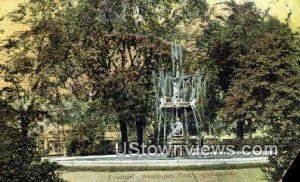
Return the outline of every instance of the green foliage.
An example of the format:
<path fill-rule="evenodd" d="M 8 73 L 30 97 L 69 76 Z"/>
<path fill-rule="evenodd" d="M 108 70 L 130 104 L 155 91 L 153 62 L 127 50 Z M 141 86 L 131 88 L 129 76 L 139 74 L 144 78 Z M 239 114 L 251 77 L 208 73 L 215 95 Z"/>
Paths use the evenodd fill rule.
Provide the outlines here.
<path fill-rule="evenodd" d="M 233 1 L 224 4 L 230 12 L 229 17 L 216 21 L 212 21 L 204 32 L 204 37 L 198 41 L 203 41 L 202 45 L 206 46 L 208 54 L 211 59 L 217 68 L 217 81 L 225 94 L 225 97 L 219 111 L 219 116 L 221 116 L 226 123 L 230 124 L 236 128 L 236 133 L 242 140 L 245 132 L 253 133 L 257 127 L 269 136 L 265 138 L 269 143 L 278 144 L 278 156 L 274 157 L 270 157 L 270 162 L 271 168 L 275 168 L 275 171 L 269 170 L 271 174 L 272 180 L 277 181 L 281 178 L 284 171 L 295 154 L 295 148 L 299 142 L 299 119 L 300 117 L 298 109 L 300 97 L 300 88 L 299 55 L 300 51 L 295 45 L 296 36 L 290 29 L 287 24 L 281 22 L 275 18 L 261 12 L 257 9 L 253 3 L 238 4 Z"/>
<path fill-rule="evenodd" d="M 89 155 L 112 154 L 113 151 L 110 150 L 114 148 L 108 141 L 107 143 L 104 139 L 105 129 L 110 125 L 116 125 L 116 116 L 109 112 L 103 113 L 103 107 L 100 103 L 99 105 L 99 100 L 95 100 L 87 103 L 86 106 L 86 110 L 84 111 L 73 113 L 69 115 L 64 115 L 64 118 L 68 118 L 73 121 L 68 123 L 72 128 L 68 135 L 68 154 L 73 155 Z"/>
<path fill-rule="evenodd" d="M 9 38 L 2 47 L 10 56 L 10 60 L 2 66 L 4 80 L 12 85 L 2 89 L 1 94 L 1 117 L 6 118 L 1 123 L 4 133 L 1 137 L 1 163 L 5 168 L 3 175 L 7 177 L 11 174 L 17 174 L 27 180 L 28 174 L 38 181 L 37 174 L 46 175 L 46 179 L 58 180 L 55 175 L 56 166 L 48 163 L 33 163 L 35 155 L 33 142 L 35 121 L 43 118 L 61 126 L 69 125 L 73 128 L 65 145 L 69 142 L 68 150 L 71 155 L 106 154 L 112 152 L 105 149 L 110 145 L 103 140 L 106 127 L 119 125 L 123 142 L 128 142 L 128 128 L 135 128 L 137 142 L 142 143 L 146 127 L 153 119 L 155 102 L 153 86 L 153 73 L 170 68 L 169 42 L 187 37 L 178 28 L 179 24 L 187 25 L 197 19 L 206 20 L 208 7 L 204 0 L 168 1 L 154 0 L 115 1 L 105 0 L 101 1 L 83 0 L 77 4 L 67 1 L 31 0 L 10 15 L 11 20 L 26 24 L 30 29 Z M 287 23 L 281 23 L 275 18 L 257 9 L 252 1 L 240 5 L 231 0 L 223 4 L 230 15 L 209 20 L 197 42 L 200 51 L 192 55 L 193 60 L 186 63 L 188 73 L 200 68 L 205 70 L 209 78 L 206 108 L 202 109 L 208 124 L 224 121 L 242 140 L 245 133 L 254 133 L 258 127 L 270 136 L 266 141 L 279 144 L 279 156 L 270 158 L 271 167 L 276 168 L 271 178 L 278 180 L 294 154 L 293 148 L 299 141 L 299 120 L 300 114 L 298 110 L 300 94 L 299 39 L 289 28 Z M 25 173 L 23 169 L 30 169 L 31 173 Z M 21 166 L 18 171 L 16 165 Z"/>
<path fill-rule="evenodd" d="M 45 162 L 41 162 L 38 158 L 35 150 L 36 148 L 34 144 L 34 136 L 28 136 L 21 128 L 19 120 L 20 114 L 17 110 L 10 106 L 6 100 L 0 100 L 0 117 L 1 115 L 0 128 L 1 132 L 0 137 L 0 181 L 29 181 L 27 182 L 46 181 L 50 182 L 57 181 L 62 181 L 57 175 L 55 171 L 60 167 L 53 163 Z M 3 93 L 1 91 L 1 96 Z"/>
<path fill-rule="evenodd" d="M 32 15 L 41 13 L 52 7 L 51 1 L 40 4 L 35 4 L 20 6 L 20 9 L 12 13 L 11 18 L 16 21 L 32 26 L 32 30 L 22 32 L 17 35 L 10 37 L 2 48 L 9 54 L 10 60 L 1 66 L 1 77 L 8 83 L 7 87 L 1 88 L 0 95 L 1 132 L 0 138 L 1 142 L 0 177 L 0 181 L 61 181 L 55 171 L 60 167 L 55 164 L 47 162 L 41 162 L 36 151 L 36 123 L 49 116 L 46 108 L 56 100 L 54 98 L 57 92 L 53 88 L 54 84 L 51 80 L 47 72 L 38 72 L 44 66 L 37 55 L 41 55 L 41 48 L 44 44 L 45 36 L 37 27 L 45 27 L 45 22 L 40 20 L 40 16 L 32 16 L 32 19 L 27 19 L 26 12 L 26 8 L 35 9 Z"/>

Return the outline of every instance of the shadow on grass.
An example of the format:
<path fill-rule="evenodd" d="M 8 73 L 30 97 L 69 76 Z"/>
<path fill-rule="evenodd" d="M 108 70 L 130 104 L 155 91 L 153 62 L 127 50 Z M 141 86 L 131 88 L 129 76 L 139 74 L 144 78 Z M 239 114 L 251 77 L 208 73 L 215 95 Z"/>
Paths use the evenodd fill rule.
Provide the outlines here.
<path fill-rule="evenodd" d="M 112 172 L 133 171 L 174 171 L 178 170 L 182 171 L 199 170 L 197 171 L 218 170 L 228 170 L 235 169 L 256 168 L 263 168 L 267 166 L 267 164 L 263 163 L 256 163 L 254 164 L 223 164 L 213 165 L 193 166 L 171 166 L 173 167 L 165 166 L 113 166 L 109 167 L 111 166 L 83 167 L 77 167 L 75 166 L 71 167 L 67 167 L 65 166 L 60 168 L 59 171 L 73 172 L 80 171 L 85 171 L 106 172 Z"/>

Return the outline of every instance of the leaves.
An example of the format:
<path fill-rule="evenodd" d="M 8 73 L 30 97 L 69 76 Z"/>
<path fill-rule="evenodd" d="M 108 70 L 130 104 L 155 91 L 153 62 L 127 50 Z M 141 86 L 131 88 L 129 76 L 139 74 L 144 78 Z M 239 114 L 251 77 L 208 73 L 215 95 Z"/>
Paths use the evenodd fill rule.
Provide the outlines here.
<path fill-rule="evenodd" d="M 292 158 L 287 157 L 295 154 L 294 150 L 299 142 L 299 114 L 298 109 L 300 102 L 300 76 L 298 60 L 296 58 L 299 54 L 299 47 L 294 44 L 298 38 L 291 30 L 288 25 L 267 14 L 264 14 L 257 9 L 253 3 L 236 4 L 234 1 L 226 2 L 226 10 L 230 11 L 229 16 L 225 19 L 210 22 L 204 31 L 204 35 L 199 41 L 204 41 L 201 46 L 206 46 L 207 51 L 210 58 L 217 67 L 217 81 L 225 93 L 225 97 L 219 109 L 219 114 L 225 122 L 229 123 L 236 128 L 237 136 L 242 139 L 245 132 L 251 133 L 260 128 L 265 128 L 261 131 L 268 133 L 266 138 L 270 143 L 279 144 L 279 155 L 276 157 L 271 157 L 271 165 L 276 171 L 270 170 L 274 181 L 278 181 Z"/>

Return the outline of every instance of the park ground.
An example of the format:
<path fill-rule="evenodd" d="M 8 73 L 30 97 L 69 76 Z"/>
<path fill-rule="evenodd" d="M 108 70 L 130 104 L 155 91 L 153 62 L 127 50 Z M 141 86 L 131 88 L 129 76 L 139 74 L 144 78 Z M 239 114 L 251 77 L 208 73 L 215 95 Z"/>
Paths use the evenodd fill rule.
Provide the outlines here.
<path fill-rule="evenodd" d="M 239 182 L 263 182 L 267 181 L 265 176 L 260 167 L 253 168 L 234 169 L 216 170 L 203 170 L 199 169 L 191 170 L 159 170 L 133 171 L 135 170 L 129 171 L 99 171 L 91 169 L 92 170 L 86 169 L 82 170 L 78 169 L 74 170 L 67 169 L 63 169 L 59 172 L 64 179 L 71 182 L 125 182 L 123 181 L 130 182 L 140 181 L 147 182 L 178 182 L 183 182 L 181 181 L 190 182 L 230 182 L 234 181 Z"/>
<path fill-rule="evenodd" d="M 181 181 L 190 182 L 230 182 L 234 181 L 239 182 L 263 182 L 267 181 L 260 168 L 252 168 L 250 169 L 244 169 L 224 170 L 202 171 L 138 171 L 108 172 L 86 171 L 74 171 L 72 172 L 62 171 L 62 177 L 66 180 L 72 182 L 109 182 L 107 181 L 116 182 L 137 182 L 141 181 L 146 182 L 158 182 L 162 181 L 167 182 L 183 182 Z"/>

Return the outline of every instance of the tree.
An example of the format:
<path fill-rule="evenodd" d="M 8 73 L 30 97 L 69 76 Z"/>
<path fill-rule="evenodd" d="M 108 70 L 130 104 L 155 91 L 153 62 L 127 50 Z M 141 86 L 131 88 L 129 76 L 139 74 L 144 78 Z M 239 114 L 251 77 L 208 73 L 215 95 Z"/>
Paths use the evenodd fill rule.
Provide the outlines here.
<path fill-rule="evenodd" d="M 170 38 L 169 34 L 179 36 L 177 24 L 191 17 L 196 18 L 203 17 L 207 9 L 207 3 L 202 0 L 176 1 L 143 1 L 139 0 L 131 1 L 95 1 L 87 0 L 75 2 L 59 1 L 32 0 L 27 3 L 11 14 L 10 19 L 25 24 L 30 29 L 8 39 L 4 47 L 7 51 L 15 53 L 11 56 L 10 65 L 17 70 L 15 75 L 19 74 L 20 82 L 29 82 L 29 89 L 32 94 L 44 100 L 46 108 L 52 106 L 63 107 L 61 89 L 85 101 L 89 99 L 95 100 L 101 97 L 101 101 L 118 114 L 118 120 L 122 136 L 122 142 L 128 143 L 127 129 L 129 125 L 128 121 L 135 123 L 137 134 L 137 141 L 141 144 L 143 140 L 143 130 L 152 111 L 153 92 L 152 87 L 152 73 L 160 67 L 166 68 L 169 63 L 169 44 L 163 41 Z M 82 79 L 86 80 L 86 90 L 78 88 L 78 84 Z M 119 88 L 113 87 L 109 83 L 115 83 Z M 108 94 L 106 90 L 116 89 Z M 57 120 L 52 117 L 57 124 Z"/>
<path fill-rule="evenodd" d="M 42 32 L 41 29 L 47 27 L 45 21 L 49 16 L 49 11 L 54 5 L 43 1 L 32 1 L 31 4 L 21 5 L 19 9 L 8 17 L 14 21 L 18 21 L 32 27 L 28 30 L 24 31 L 5 40 L 4 45 L 1 50 L 8 52 L 9 60 L 1 65 L 1 77 L 8 85 L 0 90 L 1 114 L 1 131 L 4 131 L 1 135 L 1 170 L 0 181 L 61 181 L 56 172 L 59 168 L 57 164 L 46 162 L 42 162 L 36 152 L 37 122 L 49 117 L 47 108 L 54 99 L 57 94 L 57 89 L 53 89 L 55 84 L 51 77 L 50 72 L 39 72 L 43 66 L 41 53 L 44 47 L 46 40 L 46 32 Z M 26 17 L 26 8 L 33 10 L 30 18 Z"/>
<path fill-rule="evenodd" d="M 295 155 L 295 148 L 297 148 L 299 141 L 299 113 L 298 108 L 300 97 L 299 53 L 299 49 L 295 45 L 296 35 L 292 32 L 287 23 L 283 23 L 268 14 L 264 14 L 258 10 L 253 3 L 238 4 L 233 1 L 225 3 L 231 14 L 226 18 L 221 20 L 221 23 L 213 22 L 207 27 L 212 30 L 205 40 L 208 46 L 208 54 L 218 68 L 218 80 L 221 87 L 225 93 L 225 97 L 219 113 L 223 118 L 223 120 L 232 123 L 236 123 L 238 137 L 243 138 L 245 132 L 253 132 L 258 127 L 269 136 L 264 138 L 269 142 L 274 144 L 278 144 L 278 156 L 270 156 L 270 166 L 276 170 L 274 172 L 270 170 L 272 180 L 277 181 L 281 178 L 284 170 Z"/>
<path fill-rule="evenodd" d="M 39 181 L 62 181 L 55 172 L 60 167 L 53 163 L 45 162 L 41 162 L 37 155 L 35 143 L 36 131 L 35 123 L 45 115 L 45 111 L 39 110 L 36 107 L 36 99 L 30 95 L 23 95 L 25 91 L 18 90 L 13 87 L 4 87 L 0 92 L 0 114 L 1 118 L 0 125 L 1 132 L 0 137 L 0 181 L 33 181 L 31 182 Z"/>
<path fill-rule="evenodd" d="M 130 121 L 135 122 L 137 134 L 137 140 L 140 144 L 143 140 L 143 131 L 147 118 L 151 111 L 151 95 L 154 95 L 151 89 L 152 85 L 152 72 L 168 64 L 169 45 L 161 39 L 166 38 L 171 34 L 177 32 L 176 26 L 187 14 L 195 16 L 194 14 L 187 11 L 195 6 L 190 6 L 189 1 L 180 2 L 176 9 L 174 7 L 175 1 L 166 2 L 160 1 L 113 1 L 83 1 L 77 6 L 66 10 L 66 13 L 68 22 L 72 22 L 76 28 L 69 37 L 80 37 L 80 47 L 73 43 L 75 51 L 83 54 L 77 55 L 78 65 L 82 65 L 82 72 L 87 75 L 90 82 L 90 86 L 93 99 L 98 98 L 103 98 L 102 102 L 117 113 L 122 137 L 122 143 L 128 143 L 128 136 L 127 129 Z M 197 17 L 205 11 L 207 7 L 205 1 L 191 1 L 195 4 L 202 7 L 199 11 Z M 68 26 L 64 29 L 71 29 Z M 74 15 L 76 20 L 79 20 L 74 22 Z M 66 26 L 71 23 L 65 23 Z"/>

